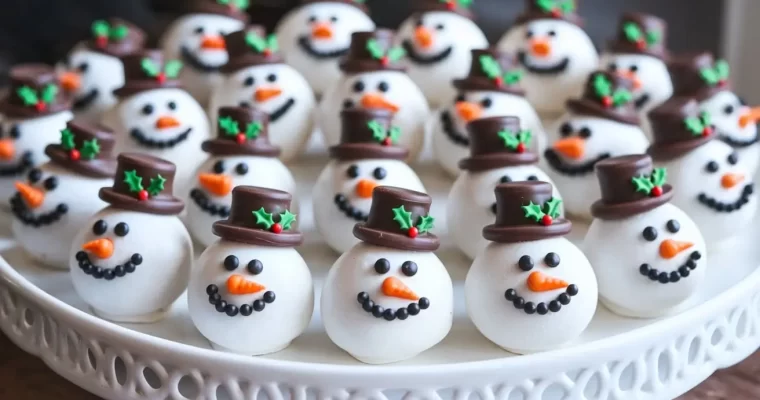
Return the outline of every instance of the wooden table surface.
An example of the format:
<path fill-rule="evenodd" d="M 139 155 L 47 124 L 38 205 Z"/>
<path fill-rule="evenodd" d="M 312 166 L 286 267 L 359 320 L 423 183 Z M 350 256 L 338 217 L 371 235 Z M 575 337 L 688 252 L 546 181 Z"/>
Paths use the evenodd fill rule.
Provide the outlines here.
<path fill-rule="evenodd" d="M 5 400 L 97 400 L 96 396 L 90 394 L 65 380 L 51 371 L 38 359 L 24 352 L 9 341 L 4 335 L 0 332 L 0 399 Z M 690 392 L 679 398 L 679 400 L 747 400 L 760 399 L 760 353 L 759 351 L 745 361 L 731 368 L 717 372 L 705 382 Z"/>

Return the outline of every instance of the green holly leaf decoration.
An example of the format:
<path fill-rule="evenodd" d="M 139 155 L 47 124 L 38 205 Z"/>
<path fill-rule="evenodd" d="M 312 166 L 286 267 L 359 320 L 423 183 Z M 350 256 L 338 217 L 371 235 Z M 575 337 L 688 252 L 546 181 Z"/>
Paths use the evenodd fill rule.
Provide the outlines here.
<path fill-rule="evenodd" d="M 439 0 L 439 2 L 444 3 L 451 4 L 455 4 L 463 8 L 469 8 L 472 4 L 474 0 Z"/>
<path fill-rule="evenodd" d="M 428 215 L 424 216 L 421 216 L 419 220 L 417 225 L 418 233 L 425 233 L 430 231 L 434 226 L 434 218 Z"/>
<path fill-rule="evenodd" d="M 118 25 L 110 29 L 109 35 L 109 39 L 116 41 L 122 40 L 123 39 L 127 36 L 129 32 L 129 28 L 127 26 L 123 25 Z"/>
<path fill-rule="evenodd" d="M 652 183 L 656 186 L 661 187 L 665 184 L 667 176 L 667 172 L 665 168 L 655 168 L 653 171 L 651 181 L 652 179 Z"/>
<path fill-rule="evenodd" d="M 219 118 L 218 122 L 220 129 L 222 129 L 225 134 L 229 136 L 235 136 L 240 132 L 238 122 L 232 119 L 233 118 L 228 116 Z"/>
<path fill-rule="evenodd" d="M 386 131 L 382 124 L 375 120 L 372 120 L 367 124 L 368 128 L 372 131 L 373 139 L 379 142 L 381 142 L 385 139 L 386 135 Z"/>
<path fill-rule="evenodd" d="M 110 26 L 106 21 L 102 20 L 97 20 L 92 23 L 91 28 L 92 34 L 96 37 L 105 37 L 109 36 L 110 30 Z"/>
<path fill-rule="evenodd" d="M 657 44 L 660 40 L 661 36 L 660 32 L 654 31 L 655 30 L 651 30 L 646 32 L 646 43 L 650 46 Z"/>
<path fill-rule="evenodd" d="M 272 214 L 265 211 L 262 206 L 260 209 L 252 212 L 256 219 L 256 224 L 262 226 L 267 230 L 271 228 L 274 223 Z"/>
<path fill-rule="evenodd" d="M 546 13 L 550 13 L 556 10 L 561 12 L 562 14 L 566 14 L 574 11 L 575 7 L 573 0 L 536 0 L 535 3 L 540 9 Z"/>
<path fill-rule="evenodd" d="M 387 56 L 389 60 L 389 61 L 394 62 L 398 61 L 406 55 L 406 51 L 401 47 L 392 47 L 388 52 Z"/>
<path fill-rule="evenodd" d="M 367 51 L 369 52 L 373 59 L 377 59 L 377 60 L 381 59 L 384 55 L 384 49 L 376 39 L 371 39 L 367 41 L 366 46 Z"/>
<path fill-rule="evenodd" d="M 267 46 L 267 43 L 265 39 L 253 32 L 247 32 L 245 37 L 245 41 L 247 45 L 253 49 L 258 53 L 263 53 Z"/>
<path fill-rule="evenodd" d="M 724 60 L 718 60 L 715 64 L 713 68 L 707 67 L 700 69 L 700 74 L 703 80 L 711 86 L 714 86 L 722 82 L 724 82 L 729 78 L 730 74 L 730 67 L 728 63 Z"/>
<path fill-rule="evenodd" d="M 286 211 L 280 214 L 279 213 L 280 220 L 280 224 L 283 230 L 289 230 L 291 227 L 292 223 L 296 221 L 296 214 L 292 214 L 289 210 L 286 210 Z"/>
<path fill-rule="evenodd" d="M 537 222 L 540 222 L 546 214 L 542 210 L 542 206 L 535 204 L 531 201 L 528 206 L 522 206 L 524 213 L 525 218 L 533 219 Z"/>
<path fill-rule="evenodd" d="M 479 62 L 481 66 L 482 71 L 491 79 L 495 79 L 502 75 L 502 69 L 500 65 L 492 56 L 488 55 L 481 55 L 479 58 Z"/>
<path fill-rule="evenodd" d="M 699 117 L 687 117 L 684 121 L 688 131 L 695 135 L 701 135 L 704 129 L 704 127 Z"/>
<path fill-rule="evenodd" d="M 149 184 L 147 191 L 150 196 L 157 196 L 160 192 L 164 190 L 166 179 L 159 174 L 155 178 L 151 178 Z"/>
<path fill-rule="evenodd" d="M 389 129 L 388 134 L 388 136 L 393 144 L 397 143 L 399 139 L 401 134 L 401 130 L 400 127 L 394 126 L 393 126 Z"/>
<path fill-rule="evenodd" d="M 575 4 L 573 0 L 566 0 L 559 3 L 559 9 L 565 14 L 573 12 L 575 9 Z"/>
<path fill-rule="evenodd" d="M 631 42 L 637 42 L 642 38 L 643 34 L 641 30 L 638 25 L 632 22 L 628 22 L 623 25 L 623 30 L 627 39 Z"/>
<path fill-rule="evenodd" d="M 632 177 L 633 182 L 636 187 L 636 192 L 642 192 L 648 195 L 655 186 L 651 181 L 650 177 L 643 175 L 639 177 Z"/>
<path fill-rule="evenodd" d="M 708 112 L 704 111 L 700 113 L 700 119 L 704 127 L 708 127 L 712 125 L 712 119 L 711 115 Z"/>
<path fill-rule="evenodd" d="M 618 107 L 626 104 L 633 100 L 633 96 L 629 90 L 623 88 L 619 88 L 613 93 L 612 97 L 613 105 L 618 106 Z"/>
<path fill-rule="evenodd" d="M 410 229 L 413 225 L 411 218 L 412 213 L 405 210 L 404 205 L 392 209 L 394 216 L 393 220 L 398 222 L 399 226 L 404 230 Z"/>
<path fill-rule="evenodd" d="M 553 197 L 545 203 L 544 208 L 546 209 L 545 214 L 550 216 L 551 218 L 555 218 L 559 217 L 560 213 L 560 207 L 563 201 L 558 198 Z"/>
<path fill-rule="evenodd" d="M 124 182 L 128 185 L 130 192 L 139 192 L 143 189 L 142 182 L 142 178 L 137 173 L 136 170 L 124 171 Z"/>
<path fill-rule="evenodd" d="M 149 77 L 156 77 L 160 74 L 160 69 L 158 65 L 154 61 L 149 58 L 143 58 L 141 61 L 141 68 L 145 74 Z"/>
<path fill-rule="evenodd" d="M 83 160 L 91 160 L 95 158 L 100 152 L 100 147 L 97 139 L 93 139 L 83 142 L 82 149 L 80 153 Z"/>
<path fill-rule="evenodd" d="M 596 74 L 593 81 L 593 86 L 597 96 L 602 97 L 610 96 L 612 92 L 612 83 L 607 79 L 605 75 L 601 74 Z"/>
<path fill-rule="evenodd" d="M 36 105 L 39 100 L 36 92 L 31 88 L 27 86 L 23 86 L 17 90 L 17 94 L 22 100 L 24 104 L 28 106 L 31 105 Z"/>
<path fill-rule="evenodd" d="M 235 0 L 235 5 L 238 10 L 245 11 L 250 5 L 250 1 L 248 0 Z"/>
<path fill-rule="evenodd" d="M 228 5 L 230 4 L 230 0 L 216 0 L 217 2 L 217 4 L 224 5 Z"/>
<path fill-rule="evenodd" d="M 164 73 L 167 78 L 174 79 L 179 75 L 179 73 L 183 67 L 183 63 L 178 60 L 169 60 L 164 66 Z"/>
<path fill-rule="evenodd" d="M 258 138 L 261 133 L 263 129 L 263 127 L 262 123 L 258 122 L 253 122 L 248 124 L 247 123 L 245 134 L 246 138 L 250 140 Z"/>
<path fill-rule="evenodd" d="M 503 140 L 504 146 L 511 150 L 516 151 L 520 151 L 520 145 L 522 145 L 522 152 L 529 146 L 532 138 L 531 132 L 527 130 L 523 130 L 517 133 L 516 134 L 508 130 L 503 130 L 497 133 L 499 137 Z"/>
<path fill-rule="evenodd" d="M 74 134 L 73 133 L 69 128 L 66 128 L 61 131 L 61 146 L 66 150 L 71 150 L 75 148 Z"/>
<path fill-rule="evenodd" d="M 523 74 L 523 70 L 519 70 L 515 69 L 517 70 L 511 70 L 506 72 L 503 77 L 503 81 L 507 84 L 509 85 L 513 85 L 517 84 L 521 81 Z"/>
<path fill-rule="evenodd" d="M 56 96 L 58 92 L 58 86 L 54 84 L 47 84 L 42 91 L 41 98 L 44 103 L 50 104 L 54 101 Z"/>
<path fill-rule="evenodd" d="M 724 80 L 729 78 L 730 72 L 730 67 L 727 61 L 725 60 L 718 60 L 715 64 L 715 65 L 714 69 L 719 79 L 723 79 Z"/>
<path fill-rule="evenodd" d="M 267 38 L 266 43 L 267 41 L 267 50 L 271 51 L 273 53 L 278 51 L 279 49 L 279 45 L 277 37 L 275 34 L 270 34 Z"/>
<path fill-rule="evenodd" d="M 707 67 L 700 69 L 700 74 L 703 80 L 707 83 L 712 86 L 716 85 L 719 81 L 719 79 L 716 72 L 712 69 L 708 67 Z"/>

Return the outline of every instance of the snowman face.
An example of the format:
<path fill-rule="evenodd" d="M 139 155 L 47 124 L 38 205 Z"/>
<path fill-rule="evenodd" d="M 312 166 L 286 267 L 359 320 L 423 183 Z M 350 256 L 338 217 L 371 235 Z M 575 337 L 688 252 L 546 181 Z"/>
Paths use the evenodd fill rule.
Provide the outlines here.
<path fill-rule="evenodd" d="M 90 226 L 85 226 L 82 230 L 90 230 L 80 237 L 82 243 L 75 243 L 76 259 L 80 264 L 90 265 L 90 269 L 84 273 L 97 279 L 104 278 L 108 280 L 123 277 L 135 271 L 138 266 L 143 263 L 147 254 L 142 254 L 141 250 L 148 250 L 146 239 L 150 237 L 163 238 L 159 233 L 156 226 L 138 224 L 134 216 L 143 214 L 132 212 L 107 212 L 111 209 L 107 208 L 96 215 Z M 160 262 L 160 260 L 153 258 L 150 262 Z"/>
<path fill-rule="evenodd" d="M 243 28 L 243 23 L 238 20 L 220 15 L 204 14 L 194 14 L 180 18 L 172 27 L 165 41 L 165 46 L 169 52 L 180 55 L 183 61 L 198 71 L 214 72 L 228 61 L 228 57 L 223 36 Z"/>
<path fill-rule="evenodd" d="M 633 81 L 634 87 L 633 93 L 636 110 L 650 110 L 670 98 L 673 93 L 673 88 L 669 73 L 665 64 L 662 60 L 648 55 L 622 54 L 604 54 L 600 62 L 602 67 L 613 73 L 617 73 Z"/>
<path fill-rule="evenodd" d="M 42 117 L 29 119 L 21 119 L 5 118 L 0 125 L 0 178 L 6 178 L 19 179 L 32 167 L 40 164 L 48 158 L 44 153 L 45 147 L 49 144 L 56 142 L 60 139 L 60 131 L 65 128 L 66 122 L 72 118 L 72 114 L 67 111 Z"/>
<path fill-rule="evenodd" d="M 710 114 L 712 122 L 716 129 L 720 139 L 731 146 L 737 149 L 745 148 L 753 145 L 758 142 L 757 121 L 758 117 L 744 103 L 737 95 L 729 91 L 721 91 L 707 100 L 701 102 L 700 106 L 702 110 Z"/>
<path fill-rule="evenodd" d="M 550 178 L 540 169 L 534 165 L 526 165 L 522 166 L 514 166 L 501 168 L 475 173 L 468 173 L 469 181 L 469 188 L 467 191 L 471 196 L 472 205 L 477 209 L 488 211 L 489 219 L 492 220 L 496 214 L 496 205 L 493 193 L 496 186 L 503 183 L 526 181 L 534 181 L 551 182 Z"/>
<path fill-rule="evenodd" d="M 529 120 L 535 113 L 530 105 L 524 97 L 495 91 L 470 91 L 466 92 L 460 92 L 451 106 L 447 107 L 446 111 L 456 126 L 448 128 L 444 126 L 444 130 L 448 130 L 455 127 L 458 132 L 452 132 L 467 140 L 466 129 L 466 125 L 470 122 L 476 119 L 507 115 L 513 115 L 521 118 L 521 123 L 524 127 L 528 125 L 523 119 Z"/>
<path fill-rule="evenodd" d="M 72 106 L 75 111 L 82 111 L 99 102 L 112 102 L 114 97 L 112 91 L 124 85 L 124 76 L 123 65 L 119 59 L 105 54 L 92 51 L 83 46 L 78 46 L 65 58 L 65 65 L 59 66 L 58 70 L 61 74 L 61 83 L 64 89 L 73 95 L 74 100 Z"/>
<path fill-rule="evenodd" d="M 373 109 L 377 108 L 384 109 L 394 112 L 400 111 L 404 106 L 407 101 L 408 88 L 404 86 L 409 85 L 408 77 L 404 73 L 393 71 L 380 71 L 364 74 L 359 74 L 343 81 L 339 92 L 342 99 L 342 107 L 346 108 L 361 107 L 367 109 Z"/>
<path fill-rule="evenodd" d="M 585 32 L 579 27 L 569 22 L 557 20 L 537 20 L 527 24 L 523 27 L 524 31 L 524 39 L 518 49 L 518 56 L 521 63 L 529 73 L 541 75 L 555 75 L 571 71 L 581 65 L 587 64 L 588 60 L 597 61 L 596 50 Z"/>
<path fill-rule="evenodd" d="M 17 219 L 28 225 L 36 227 L 51 225 L 60 221 L 68 212 L 71 207 L 77 204 L 71 204 L 71 193 L 78 193 L 86 185 L 82 178 L 50 164 L 46 164 L 39 168 L 34 168 L 28 174 L 25 182 L 20 181 L 16 182 L 17 193 L 11 200 L 12 210 Z"/>
<path fill-rule="evenodd" d="M 274 64 L 247 68 L 232 74 L 227 81 L 224 95 L 233 98 L 224 100 L 221 104 L 231 104 L 248 107 L 254 106 L 268 113 L 271 124 L 275 123 L 291 114 L 302 114 L 293 109 L 311 106 L 311 102 L 305 99 L 313 96 L 302 76 L 293 68 L 284 64 Z"/>
<path fill-rule="evenodd" d="M 435 64 L 445 61 L 454 54 L 459 46 L 463 55 L 471 50 L 467 45 L 454 46 L 459 43 L 465 44 L 482 42 L 483 35 L 479 28 L 470 20 L 455 13 L 435 11 L 416 15 L 405 21 L 401 26 L 398 32 L 398 37 L 411 60 L 418 64 Z"/>
<path fill-rule="evenodd" d="M 286 16 L 277 28 L 278 35 L 284 43 L 288 45 L 297 43 L 298 48 L 304 53 L 316 59 L 326 59 L 340 57 L 346 53 L 350 45 L 352 33 L 363 30 L 372 25 L 367 15 L 357 7 L 349 4 L 334 2 L 318 2 L 302 6 Z"/>

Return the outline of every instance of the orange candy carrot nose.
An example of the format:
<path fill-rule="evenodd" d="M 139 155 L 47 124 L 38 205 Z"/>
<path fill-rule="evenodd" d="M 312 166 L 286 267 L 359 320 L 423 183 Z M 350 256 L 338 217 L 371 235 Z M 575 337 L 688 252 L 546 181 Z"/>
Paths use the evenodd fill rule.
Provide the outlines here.
<path fill-rule="evenodd" d="M 267 101 L 280 95 L 283 91 L 278 87 L 272 87 L 268 88 L 261 88 L 256 90 L 254 95 L 256 102 L 262 103 Z"/>
<path fill-rule="evenodd" d="M 549 291 L 557 289 L 562 289 L 568 287 L 569 285 L 566 281 L 556 278 L 554 278 L 537 271 L 533 271 L 529 276 L 527 281 L 527 285 L 530 290 L 534 292 L 542 292 Z"/>
<path fill-rule="evenodd" d="M 70 92 L 78 90 L 81 86 L 81 76 L 74 72 L 65 72 L 60 75 L 58 79 L 61 85 L 65 90 Z"/>
<path fill-rule="evenodd" d="M 659 252 L 662 258 L 669 259 L 674 257 L 683 251 L 688 249 L 692 247 L 694 243 L 677 241 L 670 239 L 662 241 L 659 247 Z"/>
<path fill-rule="evenodd" d="M 751 124 L 756 124 L 760 119 L 760 107 L 756 107 L 749 109 L 740 116 L 739 121 L 739 127 L 743 128 Z"/>
<path fill-rule="evenodd" d="M 582 158 L 585 152 L 585 143 L 583 139 L 579 137 L 570 137 L 563 139 L 559 140 L 555 143 L 553 147 L 556 151 L 569 158 L 574 159 L 578 159 Z"/>
<path fill-rule="evenodd" d="M 399 279 L 395 277 L 388 277 L 383 281 L 382 286 L 382 291 L 384 295 L 397 298 L 415 301 L 420 298 L 407 286 Z"/>
<path fill-rule="evenodd" d="M 247 280 L 241 275 L 234 274 L 228 278 L 226 284 L 228 293 L 234 295 L 238 295 L 253 294 L 265 290 L 264 286 L 258 283 L 251 281 Z"/>
<path fill-rule="evenodd" d="M 158 129 L 165 129 L 172 128 L 180 126 L 180 122 L 175 118 L 171 116 L 162 116 L 156 121 L 155 126 Z"/>
<path fill-rule="evenodd" d="M 482 108 L 479 104 L 461 101 L 456 103 L 455 107 L 459 116 L 463 121 L 468 122 L 478 118 L 482 115 Z"/>
<path fill-rule="evenodd" d="M 618 71 L 618 75 L 619 75 L 631 81 L 634 89 L 638 89 L 642 87 L 643 84 L 641 80 L 634 72 L 628 71 Z"/>
<path fill-rule="evenodd" d="M 362 198 L 371 198 L 373 190 L 379 185 L 371 180 L 361 179 L 356 185 L 355 190 L 357 195 Z"/>
<path fill-rule="evenodd" d="M 222 50 L 226 49 L 226 45 L 224 37 L 217 35 L 209 35 L 202 38 L 201 44 L 201 48 L 205 50 Z"/>
<path fill-rule="evenodd" d="M 331 39 L 333 36 L 333 29 L 331 25 L 327 23 L 317 23 L 312 26 L 312 31 L 311 36 L 316 39 Z"/>
<path fill-rule="evenodd" d="M 33 209 L 37 208 L 43 204 L 45 198 L 45 194 L 42 190 L 30 185 L 20 182 L 16 182 L 15 186 L 18 191 L 26 204 Z"/>
<path fill-rule="evenodd" d="M 82 247 L 82 249 L 92 254 L 101 259 L 106 259 L 112 256 L 114 251 L 114 244 L 112 240 L 107 238 L 101 238 L 85 243 Z"/>
<path fill-rule="evenodd" d="M 743 174 L 729 173 L 725 173 L 721 178 L 721 186 L 726 189 L 729 189 L 744 181 L 745 178 Z"/>
<path fill-rule="evenodd" d="M 416 43 L 423 48 L 430 48 L 433 44 L 433 32 L 429 29 L 423 26 L 420 26 L 416 28 L 414 35 Z"/>
<path fill-rule="evenodd" d="M 551 45 L 547 39 L 540 38 L 542 39 L 532 39 L 530 42 L 530 48 L 532 55 L 539 57 L 548 57 L 551 53 Z"/>
<path fill-rule="evenodd" d="M 229 176 L 221 174 L 201 173 L 198 177 L 200 185 L 209 192 L 217 196 L 224 196 L 230 193 L 232 189 L 232 178 Z"/>
<path fill-rule="evenodd" d="M 13 140 L 9 139 L 2 139 L 0 142 L 0 159 L 5 160 L 9 160 L 13 158 L 15 154 L 15 146 Z"/>
<path fill-rule="evenodd" d="M 377 94 L 369 93 L 362 96 L 361 100 L 361 104 L 363 108 L 368 109 L 385 109 L 395 113 L 399 111 L 400 107 L 397 105 L 387 100 L 386 100 L 384 96 Z"/>

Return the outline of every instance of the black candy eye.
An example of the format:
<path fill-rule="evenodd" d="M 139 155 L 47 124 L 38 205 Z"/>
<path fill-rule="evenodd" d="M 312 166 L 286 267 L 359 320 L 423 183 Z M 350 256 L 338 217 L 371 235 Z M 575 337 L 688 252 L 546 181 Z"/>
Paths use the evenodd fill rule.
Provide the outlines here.
<path fill-rule="evenodd" d="M 354 93 L 355 92 L 359 93 L 365 90 L 365 84 L 361 81 L 356 81 L 353 86 Z"/>
<path fill-rule="evenodd" d="M 267 77 L 267 81 L 272 82 L 278 81 L 277 80 L 277 75 L 275 74 L 269 74 Z"/>
<path fill-rule="evenodd" d="M 149 115 L 153 113 L 154 108 L 151 104 L 147 104 L 142 107 L 141 112 L 145 115 Z"/>
<path fill-rule="evenodd" d="M 420 19 L 415 22 L 415 24 L 418 28 L 419 27 L 424 25 L 424 22 Z"/>
<path fill-rule="evenodd" d="M 44 186 L 46 190 L 51 191 L 57 188 L 58 184 L 58 179 L 54 176 L 52 176 L 47 178 L 44 182 Z"/>
<path fill-rule="evenodd" d="M 352 165 L 347 169 L 346 173 L 349 178 L 355 178 L 359 176 L 359 170 L 358 166 L 354 165 Z"/>
<path fill-rule="evenodd" d="M 106 222 L 103 220 L 98 220 L 93 224 L 92 231 L 95 235 L 100 235 L 104 234 L 107 230 L 108 227 Z"/>
<path fill-rule="evenodd" d="M 573 127 L 568 123 L 563 123 L 560 128 L 560 132 L 561 136 L 566 137 L 570 136 L 573 132 Z"/>
<path fill-rule="evenodd" d="M 518 265 L 521 270 L 525 271 L 529 271 L 533 268 L 534 264 L 533 261 L 530 256 L 526 255 L 523 255 L 518 261 Z"/>
<path fill-rule="evenodd" d="M 234 270 L 238 267 L 239 263 L 239 260 L 236 256 L 232 255 L 228 255 L 224 260 L 223 264 L 225 269 L 229 271 L 233 271 Z"/>
<path fill-rule="evenodd" d="M 88 71 L 89 67 L 88 63 L 84 62 L 80 64 L 77 67 L 80 73 L 85 73 Z"/>
<path fill-rule="evenodd" d="M 725 114 L 729 115 L 733 113 L 735 109 L 733 105 L 726 105 L 723 110 Z"/>
<path fill-rule="evenodd" d="M 390 269 L 390 263 L 387 259 L 383 258 L 380 258 L 375 262 L 374 267 L 375 271 L 379 274 L 383 274 L 387 273 Z"/>
<path fill-rule="evenodd" d="M 544 261 L 546 265 L 553 268 L 558 266 L 560 263 L 560 258 L 558 254 L 553 252 L 551 252 L 546 254 Z"/>
<path fill-rule="evenodd" d="M 317 21 L 317 17 L 315 16 L 310 16 L 308 20 L 311 23 L 313 23 Z"/>
<path fill-rule="evenodd" d="M 607 69 L 611 72 L 615 72 L 617 69 L 617 65 L 614 63 L 609 63 Z"/>
<path fill-rule="evenodd" d="M 20 129 L 18 125 L 13 125 L 10 130 L 9 134 L 12 139 L 17 139 L 19 138 L 21 134 Z"/>
<path fill-rule="evenodd" d="M 247 87 L 253 86 L 255 82 L 255 80 L 252 76 L 248 76 L 243 82 L 243 85 Z"/>
<path fill-rule="evenodd" d="M 384 179 L 387 175 L 387 171 L 383 168 L 379 167 L 373 171 L 373 175 L 376 179 L 380 180 Z"/>
<path fill-rule="evenodd" d="M 667 222 L 666 226 L 669 232 L 673 233 L 677 233 L 680 229 L 680 223 L 676 220 L 672 219 Z"/>
<path fill-rule="evenodd" d="M 555 37 L 557 35 L 556 31 L 552 30 L 548 32 L 548 35 L 551 37 Z"/>
<path fill-rule="evenodd" d="M 535 35 L 534 34 L 532 31 L 528 30 L 525 35 L 526 38 L 531 38 Z"/>
<path fill-rule="evenodd" d="M 482 108 L 489 108 L 491 107 L 493 103 L 491 99 L 490 98 L 486 98 L 481 101 Z"/>
<path fill-rule="evenodd" d="M 220 174 L 224 172 L 224 164 L 221 160 L 214 163 L 213 168 L 213 172 L 217 174 Z"/>
<path fill-rule="evenodd" d="M 205 33 L 204 32 L 204 28 L 201 26 L 199 26 L 194 29 L 194 33 L 199 34 Z"/>
<path fill-rule="evenodd" d="M 632 65 L 629 67 L 629 71 L 634 73 L 638 71 L 639 69 L 640 68 L 636 65 Z"/>
<path fill-rule="evenodd" d="M 236 165 L 235 170 L 238 175 L 243 175 L 247 174 L 248 170 L 248 168 L 247 164 L 243 163 L 240 163 Z"/>
<path fill-rule="evenodd" d="M 263 270 L 263 265 L 261 261 L 257 259 L 254 259 L 249 262 L 247 266 L 247 269 L 251 274 L 256 275 L 260 274 Z"/>
<path fill-rule="evenodd" d="M 579 133 L 582 138 L 588 138 L 592 135 L 592 131 L 587 127 L 584 127 L 580 129 Z"/>
<path fill-rule="evenodd" d="M 402 265 L 401 269 L 403 274 L 410 277 L 415 275 L 418 271 L 418 267 L 416 263 L 412 261 L 405 261 Z"/>
<path fill-rule="evenodd" d="M 458 95 L 457 96 L 455 102 L 465 102 L 466 100 L 466 96 L 464 94 L 460 94 Z"/>
<path fill-rule="evenodd" d="M 338 21 L 338 17 L 334 16 L 331 16 L 330 19 L 330 21 L 334 23 Z"/>
<path fill-rule="evenodd" d="M 718 171 L 719 167 L 719 166 L 716 161 L 711 161 L 707 163 L 705 167 L 706 171 L 710 173 L 714 173 Z"/>
<path fill-rule="evenodd" d="M 387 92 L 389 89 L 389 85 L 388 83 L 383 81 L 384 82 L 380 82 L 377 87 L 379 91 L 383 92 Z"/>
<path fill-rule="evenodd" d="M 343 102 L 343 108 L 345 109 L 349 109 L 353 107 L 354 105 L 353 101 L 348 99 Z"/>
<path fill-rule="evenodd" d="M 730 165 L 736 165 L 738 162 L 738 157 L 737 153 L 733 153 L 728 156 L 727 160 Z"/>
<path fill-rule="evenodd" d="M 251 107 L 250 103 L 245 101 L 241 101 L 240 103 L 239 101 L 239 106 L 245 108 L 251 108 Z"/>
<path fill-rule="evenodd" d="M 127 235 L 129 232 L 129 225 L 123 222 L 119 222 L 114 228 L 114 233 L 118 236 L 122 237 Z"/>
<path fill-rule="evenodd" d="M 529 181 L 537 181 L 538 179 L 538 177 L 534 175 L 530 175 L 527 179 Z"/>
<path fill-rule="evenodd" d="M 650 226 L 648 227 L 647 227 L 643 230 L 642 234 L 645 240 L 649 241 L 653 241 L 657 239 L 658 234 L 656 229 Z"/>
<path fill-rule="evenodd" d="M 500 178 L 500 183 L 507 183 L 512 182 L 512 180 L 509 176 L 505 175 Z"/>
<path fill-rule="evenodd" d="M 445 26 L 442 24 L 438 24 L 437 26 L 436 24 L 436 29 L 439 31 L 441 31 L 445 29 Z"/>
<path fill-rule="evenodd" d="M 176 110 L 177 106 L 176 102 L 172 101 L 170 101 L 167 105 L 170 110 Z"/>
<path fill-rule="evenodd" d="M 42 177 L 42 173 L 41 170 L 35 168 L 30 171 L 28 175 L 28 181 L 33 184 L 37 183 Z"/>

